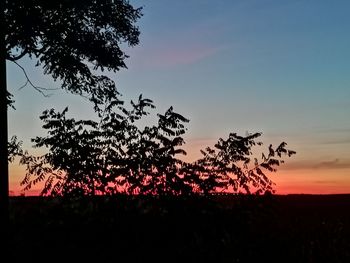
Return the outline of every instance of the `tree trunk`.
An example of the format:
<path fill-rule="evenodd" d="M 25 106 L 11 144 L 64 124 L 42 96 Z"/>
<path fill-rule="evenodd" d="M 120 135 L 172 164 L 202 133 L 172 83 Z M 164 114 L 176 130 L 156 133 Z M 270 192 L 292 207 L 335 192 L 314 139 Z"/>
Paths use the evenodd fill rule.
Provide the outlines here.
<path fill-rule="evenodd" d="M 5 35 L 5 31 L 6 25 L 4 20 L 5 0 L 0 0 L 0 221 L 0 226 L 1 232 L 6 231 L 8 222 L 9 190 L 8 165 L 8 131 L 7 108 L 7 98 L 6 75 L 6 52 Z"/>

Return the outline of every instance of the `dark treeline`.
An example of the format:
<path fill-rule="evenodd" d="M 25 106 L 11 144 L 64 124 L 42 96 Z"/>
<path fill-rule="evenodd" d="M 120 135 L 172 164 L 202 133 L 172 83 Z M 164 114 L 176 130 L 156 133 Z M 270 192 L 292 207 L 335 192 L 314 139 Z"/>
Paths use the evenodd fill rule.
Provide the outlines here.
<path fill-rule="evenodd" d="M 11 230 L 10 247 L 12 262 L 46 262 L 52 260 L 75 260 L 91 262 L 165 262 L 242 262 L 332 262 L 341 263 L 350 261 L 350 230 L 349 195 L 324 196 L 232 195 L 211 195 L 191 197 L 177 196 L 139 196 L 120 195 L 111 197 L 101 196 L 65 200 L 60 197 L 15 197 L 11 199 Z"/>

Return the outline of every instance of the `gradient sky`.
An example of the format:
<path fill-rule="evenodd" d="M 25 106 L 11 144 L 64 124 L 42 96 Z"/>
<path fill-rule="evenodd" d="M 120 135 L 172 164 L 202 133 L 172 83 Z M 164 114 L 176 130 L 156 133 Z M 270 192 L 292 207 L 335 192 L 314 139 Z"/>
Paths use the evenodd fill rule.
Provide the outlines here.
<path fill-rule="evenodd" d="M 236 132 L 243 135 L 247 132 L 263 132 L 262 139 L 266 145 L 287 141 L 289 148 L 297 151 L 297 155 L 290 159 L 271 177 L 276 183 L 277 193 L 350 193 L 350 38 L 350 1 L 335 1 L 227 0 L 151 0 L 139 0 L 130 2 L 136 6 L 144 6 L 144 14 L 139 23 L 141 34 L 139 47 L 127 49 L 130 57 L 127 61 L 128 69 L 112 76 L 127 101 L 141 93 L 154 100 L 158 112 L 162 112 L 172 105 L 176 111 L 191 119 L 186 139 L 187 160 L 193 160 L 200 156 L 199 149 L 213 145 L 219 137 L 226 138 L 229 132 Z M 17 110 L 9 113 L 9 135 L 16 134 L 24 143 L 24 147 L 31 150 L 30 138 L 44 134 L 38 117 L 43 110 L 53 107 L 60 110 L 68 105 L 72 115 L 89 119 L 93 113 L 91 105 L 80 97 L 58 90 L 50 98 L 45 98 L 29 87 L 18 90 L 25 81 L 22 73 L 15 64 L 8 63 L 8 87 L 15 97 Z M 44 76 L 40 68 L 35 68 L 33 62 L 24 57 L 20 62 L 37 85 L 49 88 L 59 86 L 48 76 Z M 10 189 L 18 193 L 19 182 L 23 177 L 23 169 L 16 164 L 11 165 Z"/>

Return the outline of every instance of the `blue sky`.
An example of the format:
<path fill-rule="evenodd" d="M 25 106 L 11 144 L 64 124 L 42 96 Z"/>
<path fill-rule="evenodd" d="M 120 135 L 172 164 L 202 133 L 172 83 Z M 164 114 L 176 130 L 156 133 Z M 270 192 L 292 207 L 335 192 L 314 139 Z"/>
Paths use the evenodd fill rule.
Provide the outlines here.
<path fill-rule="evenodd" d="M 172 105 L 180 113 L 191 119 L 186 137 L 189 159 L 199 157 L 199 149 L 211 144 L 220 137 L 225 137 L 230 131 L 240 133 L 262 131 L 266 144 L 287 141 L 289 146 L 298 152 L 297 156 L 287 162 L 276 179 L 277 186 L 291 192 L 312 192 L 339 192 L 350 191 L 350 66 L 349 1 L 287 1 L 183 0 L 179 1 L 159 0 L 153 1 L 139 0 L 130 2 L 136 6 L 143 6 L 144 15 L 139 22 L 141 32 L 140 45 L 132 49 L 126 48 L 130 57 L 127 61 L 128 69 L 111 76 L 115 79 L 125 99 L 129 100 L 141 93 L 154 100 L 158 111 L 162 112 Z M 30 147 L 29 138 L 42 133 L 41 126 L 38 116 L 44 109 L 54 107 L 61 110 L 68 104 L 73 115 L 88 119 L 92 114 L 91 105 L 79 97 L 57 91 L 48 99 L 28 88 L 17 90 L 25 82 L 21 72 L 14 64 L 8 64 L 8 78 L 9 88 L 15 96 L 17 110 L 10 112 L 10 134 L 16 134 Z M 58 87 L 49 77 L 42 75 L 42 70 L 35 67 L 27 57 L 20 62 L 27 70 L 34 82 L 43 87 Z M 12 182 L 18 181 L 18 174 Z"/>

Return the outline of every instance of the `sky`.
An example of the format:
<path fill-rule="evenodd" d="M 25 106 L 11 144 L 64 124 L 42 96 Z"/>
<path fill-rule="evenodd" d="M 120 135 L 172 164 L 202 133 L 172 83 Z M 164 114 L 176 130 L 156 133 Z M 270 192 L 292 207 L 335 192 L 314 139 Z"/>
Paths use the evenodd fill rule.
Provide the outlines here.
<path fill-rule="evenodd" d="M 142 6 L 144 15 L 138 23 L 141 32 L 140 43 L 136 48 L 125 48 L 130 57 L 126 62 L 128 68 L 110 76 L 116 81 L 119 89 L 126 101 L 137 97 L 140 93 L 154 101 L 158 112 L 163 113 L 169 106 L 190 119 L 185 137 L 186 160 L 193 161 L 201 156 L 199 150 L 214 145 L 218 138 L 226 138 L 231 131 L 243 135 L 247 132 L 263 132 L 262 140 L 266 147 L 271 143 L 276 145 L 283 141 L 297 153 L 278 169 L 277 173 L 270 175 L 278 194 L 303 193 L 321 194 L 350 193 L 350 66 L 349 1 L 335 1 L 311 0 L 307 1 L 265 0 L 177 0 L 135 0 L 130 2 L 136 7 Z M 45 134 L 38 116 L 47 108 L 61 110 L 68 105 L 72 116 L 86 119 L 93 115 L 92 106 L 86 100 L 59 90 L 52 91 L 49 98 L 44 97 L 29 87 L 19 89 L 25 81 L 22 71 L 15 65 L 8 62 L 8 90 L 14 94 L 16 110 L 9 111 L 9 135 L 17 135 L 24 143 L 24 147 L 32 152 L 39 151 L 31 148 L 30 138 Z M 26 56 L 20 62 L 34 83 L 45 88 L 55 88 L 60 87 Z M 15 163 L 10 166 L 10 190 L 16 194 L 21 190 L 19 183 L 24 175 L 24 168 Z"/>

